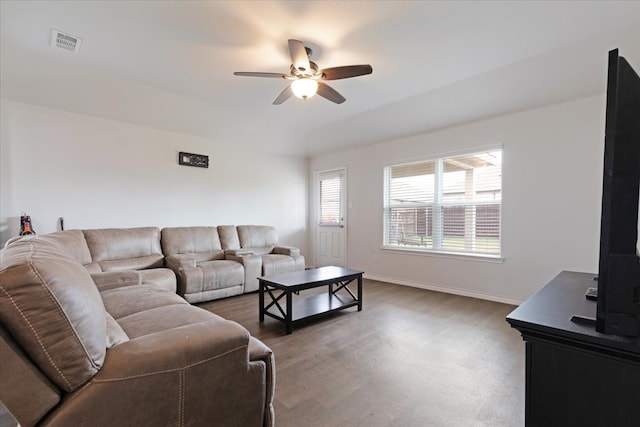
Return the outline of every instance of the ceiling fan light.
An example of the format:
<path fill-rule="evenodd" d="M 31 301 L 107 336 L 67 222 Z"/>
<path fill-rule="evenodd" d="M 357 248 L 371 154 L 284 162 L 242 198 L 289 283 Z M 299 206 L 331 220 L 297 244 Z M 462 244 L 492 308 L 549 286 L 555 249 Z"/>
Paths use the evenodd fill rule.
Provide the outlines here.
<path fill-rule="evenodd" d="M 301 99 L 307 99 L 315 95 L 317 91 L 318 85 L 317 81 L 307 78 L 299 78 L 301 79 L 294 80 L 291 84 L 291 89 L 295 96 Z"/>

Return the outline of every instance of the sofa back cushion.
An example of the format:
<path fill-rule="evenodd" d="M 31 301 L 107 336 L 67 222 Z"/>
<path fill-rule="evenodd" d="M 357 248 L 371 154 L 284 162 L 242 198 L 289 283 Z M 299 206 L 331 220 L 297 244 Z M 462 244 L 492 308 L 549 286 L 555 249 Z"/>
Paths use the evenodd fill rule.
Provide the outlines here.
<path fill-rule="evenodd" d="M 67 392 L 75 390 L 94 376 L 103 364 L 106 352 L 106 331 L 105 310 L 99 292 L 86 269 L 69 255 L 65 248 L 57 241 L 45 235 L 18 240 L 0 252 L 0 320 L 15 340 L 51 381 Z"/>
<path fill-rule="evenodd" d="M 164 228 L 161 233 L 161 240 L 162 250 L 165 256 L 180 254 L 190 254 L 194 256 L 197 262 L 216 260 L 220 260 L 224 259 L 224 254 L 216 227 L 195 226 L 197 227 L 174 227 Z"/>
<path fill-rule="evenodd" d="M 278 243 L 278 237 L 275 227 L 259 225 L 240 225 L 236 227 L 239 239 L 240 245 L 243 248 L 252 248 L 255 254 L 269 254 Z"/>
<path fill-rule="evenodd" d="M 218 225 L 217 229 L 223 250 L 235 250 L 241 248 L 239 239 L 237 231 L 235 225 Z"/>
<path fill-rule="evenodd" d="M 101 272 L 100 266 L 92 260 L 90 252 L 82 230 L 66 230 L 51 233 L 47 235 L 47 238 L 54 240 L 63 246 L 67 251 L 71 257 L 80 263 L 91 273 L 96 273 Z"/>
<path fill-rule="evenodd" d="M 141 227 L 139 228 L 97 229 L 83 230 L 84 235 L 93 261 L 97 262 L 103 271 L 132 270 L 164 267 L 164 257 L 161 250 L 160 239 L 160 230 L 156 227 Z"/>

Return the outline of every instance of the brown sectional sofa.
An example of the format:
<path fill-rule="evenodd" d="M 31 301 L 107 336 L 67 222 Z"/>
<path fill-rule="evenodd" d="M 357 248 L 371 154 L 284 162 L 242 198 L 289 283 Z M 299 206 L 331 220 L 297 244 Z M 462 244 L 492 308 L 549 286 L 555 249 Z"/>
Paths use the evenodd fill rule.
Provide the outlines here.
<path fill-rule="evenodd" d="M 156 426 L 171 425 L 208 426 L 212 425 L 273 426 L 274 357 L 270 349 L 253 337 L 241 326 L 190 304 L 175 293 L 176 289 L 188 297 L 211 299 L 254 290 L 253 285 L 246 287 L 247 277 L 264 273 L 266 249 L 256 251 L 240 246 L 226 255 L 215 226 L 202 231 L 196 227 L 183 227 L 166 232 L 153 227 L 133 229 L 73 230 L 23 238 L 8 243 L 0 254 L 0 399 L 23 426 L 116 425 Z M 304 268 L 304 260 L 294 248 L 278 248 L 271 240 L 258 242 L 260 247 L 292 254 L 294 261 L 282 258 L 292 268 Z M 255 232 L 269 234 L 272 227 L 258 226 Z M 209 272 L 210 264 L 227 267 Z M 194 267 L 185 268 L 187 257 L 193 260 Z M 189 233 L 192 237 L 190 243 L 183 237 Z M 166 247 L 176 253 L 161 252 Z"/>
<path fill-rule="evenodd" d="M 298 248 L 279 245 L 275 227 L 259 225 L 226 226 L 172 227 L 161 229 L 152 227 L 69 230 L 49 234 L 62 243 L 73 257 L 85 267 L 95 281 L 109 280 L 116 271 L 122 281 L 127 274 L 137 271 L 142 283 L 151 283 L 177 293 L 191 303 L 202 302 L 259 290 L 257 277 L 264 275 L 305 270 L 305 260 Z M 134 275 L 126 280 L 138 280 L 138 275 Z"/>

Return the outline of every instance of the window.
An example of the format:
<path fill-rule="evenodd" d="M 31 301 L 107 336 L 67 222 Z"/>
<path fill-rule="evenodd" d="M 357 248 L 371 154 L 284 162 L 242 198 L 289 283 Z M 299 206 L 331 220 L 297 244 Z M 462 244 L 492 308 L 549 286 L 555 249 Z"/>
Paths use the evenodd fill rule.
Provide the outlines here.
<path fill-rule="evenodd" d="M 500 256 L 502 150 L 493 150 L 426 161 L 388 166 L 385 170 L 384 228 L 384 245 L 388 248 L 494 256 Z"/>
<path fill-rule="evenodd" d="M 340 224 L 342 220 L 341 215 L 341 176 L 334 176 L 333 177 L 321 178 L 319 182 L 320 203 L 319 204 L 319 225 L 336 225 Z"/>

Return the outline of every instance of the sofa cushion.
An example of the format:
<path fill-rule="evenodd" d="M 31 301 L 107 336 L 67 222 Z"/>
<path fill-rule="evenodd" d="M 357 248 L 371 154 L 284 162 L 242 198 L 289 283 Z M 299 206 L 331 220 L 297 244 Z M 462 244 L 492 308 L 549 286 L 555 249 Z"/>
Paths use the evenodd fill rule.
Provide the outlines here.
<path fill-rule="evenodd" d="M 73 259 L 77 260 L 81 264 L 91 273 L 96 273 L 101 271 L 100 265 L 93 261 L 86 241 L 82 230 L 66 230 L 47 234 L 47 237 L 54 240 L 62 245 Z"/>
<path fill-rule="evenodd" d="M 221 244 L 223 250 L 235 250 L 241 248 L 236 226 L 232 225 L 221 225 L 216 227 L 217 228 Z"/>
<path fill-rule="evenodd" d="M 202 292 L 186 293 L 183 296 L 185 300 L 192 304 L 224 298 L 242 294 L 244 289 L 243 285 L 238 285 L 236 286 L 230 286 L 222 288 L 200 291 Z"/>
<path fill-rule="evenodd" d="M 107 338 L 106 347 L 111 348 L 129 340 L 128 335 L 124 331 L 118 322 L 107 312 L 106 315 L 106 324 Z"/>
<path fill-rule="evenodd" d="M 103 271 L 126 270 L 139 270 L 164 266 L 164 257 L 161 250 L 160 241 L 160 230 L 156 227 L 141 227 L 139 228 L 99 229 L 83 230 L 84 235 L 93 260 L 99 264 Z"/>
<path fill-rule="evenodd" d="M 244 283 L 244 271 L 243 266 L 239 262 L 227 260 L 217 260 L 198 263 L 196 269 L 185 270 L 183 273 L 183 279 L 181 284 L 185 289 L 179 289 L 179 294 L 189 294 L 241 285 Z"/>
<path fill-rule="evenodd" d="M 142 284 L 142 285 L 110 289 L 106 290 L 101 293 L 102 298 L 106 311 L 118 321 L 122 318 L 135 313 L 162 306 L 179 304 L 180 305 L 189 305 L 186 301 L 174 293 L 158 287 L 153 284 Z"/>
<path fill-rule="evenodd" d="M 177 285 L 176 276 L 172 270 L 168 268 L 154 268 L 152 269 L 139 270 L 141 277 L 142 283 L 153 284 L 162 288 L 170 291 L 175 293 L 177 289 Z"/>
<path fill-rule="evenodd" d="M 16 241 L 3 251 L 0 261 L 0 320 L 15 339 L 48 377 L 53 382 L 65 391 L 73 391 L 89 380 L 98 372 L 104 361 L 106 350 L 106 333 L 105 310 L 100 295 L 87 270 L 67 253 L 57 241 L 44 235 Z"/>
<path fill-rule="evenodd" d="M 109 289 L 127 286 L 133 286 L 141 284 L 142 280 L 140 272 L 136 270 L 124 270 L 120 271 L 100 272 L 91 274 L 92 279 L 100 292 Z"/>
<path fill-rule="evenodd" d="M 161 243 L 163 252 L 165 256 L 179 254 L 192 254 L 197 262 L 224 259 L 224 254 L 216 227 L 211 227 L 200 226 L 196 227 L 174 227 L 164 228 L 161 233 Z"/>
<path fill-rule="evenodd" d="M 133 339 L 171 329 L 198 323 L 215 321 L 226 322 L 224 319 L 212 313 L 194 306 L 181 304 L 175 305 L 159 306 L 148 310 L 140 311 L 119 319 L 119 323 L 130 338 Z"/>
<path fill-rule="evenodd" d="M 257 254 L 270 253 L 275 245 L 276 246 L 278 242 L 278 236 L 275 228 L 271 226 L 251 225 L 238 225 L 237 230 L 241 248 L 258 248 L 259 251 L 253 251 Z"/>
<path fill-rule="evenodd" d="M 262 255 L 262 261 L 263 275 L 267 276 L 276 274 L 292 272 L 302 270 L 296 267 L 296 262 L 294 258 L 290 256 L 284 255 L 270 254 Z"/>

